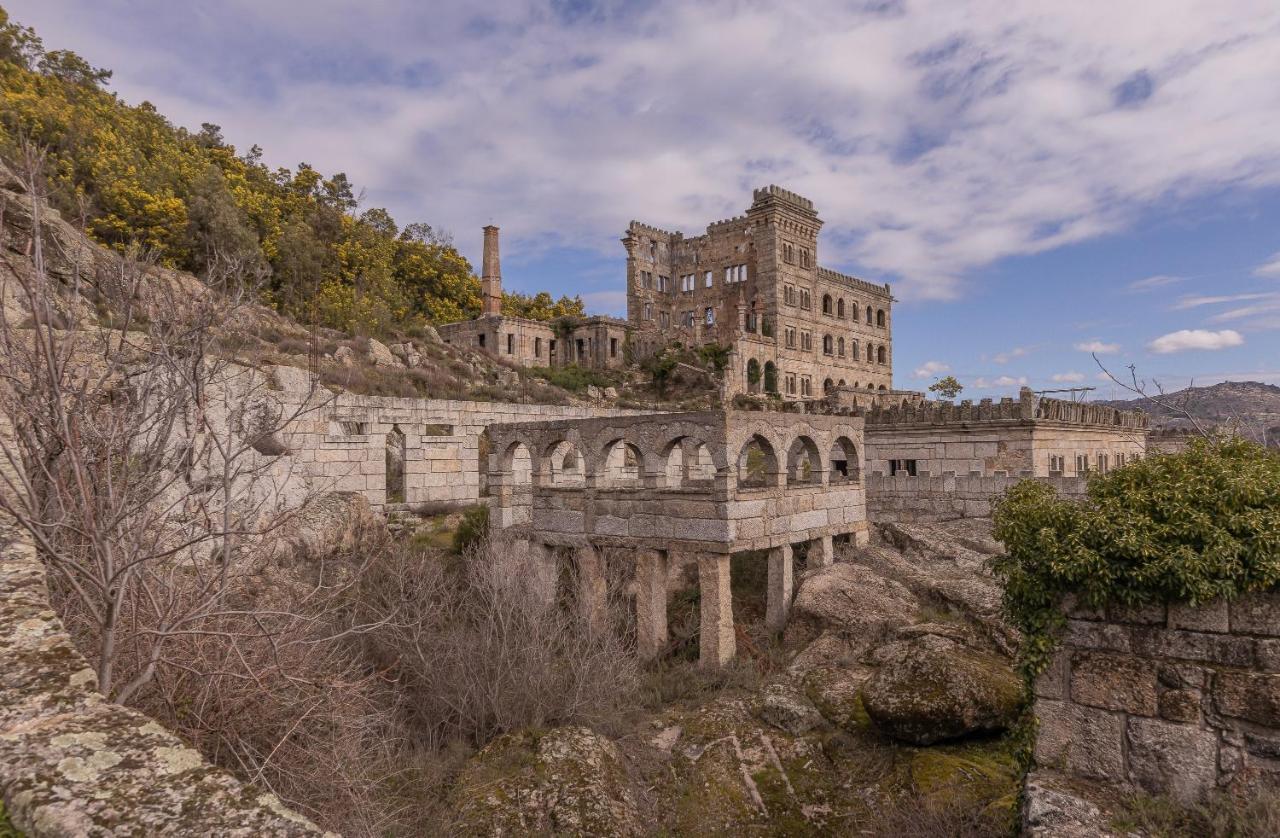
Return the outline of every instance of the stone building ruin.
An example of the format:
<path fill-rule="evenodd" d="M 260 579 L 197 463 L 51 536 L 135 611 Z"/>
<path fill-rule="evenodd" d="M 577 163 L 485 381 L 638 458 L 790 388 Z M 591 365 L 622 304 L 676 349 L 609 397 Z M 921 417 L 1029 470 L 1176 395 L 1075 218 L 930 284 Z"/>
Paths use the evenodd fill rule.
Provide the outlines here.
<path fill-rule="evenodd" d="M 835 540 L 865 544 L 869 536 L 863 480 L 863 422 L 853 415 L 812 415 L 721 410 L 717 411 L 490 425 L 489 488 L 492 500 L 490 527 L 531 552 L 541 570 L 536 583 L 549 601 L 555 599 L 560 562 L 571 561 L 578 580 L 577 600 L 593 615 L 603 612 L 605 563 L 626 559 L 633 561 L 637 645 L 642 655 L 653 657 L 667 641 L 666 591 L 673 571 L 689 562 L 696 563 L 701 596 L 699 640 L 702 665 L 715 668 L 733 658 L 736 646 L 730 587 L 730 556 L 747 551 L 766 551 L 768 566 L 767 623 L 779 631 L 787 622 L 794 585 L 794 545 L 805 544 L 810 567 L 832 563 Z"/>

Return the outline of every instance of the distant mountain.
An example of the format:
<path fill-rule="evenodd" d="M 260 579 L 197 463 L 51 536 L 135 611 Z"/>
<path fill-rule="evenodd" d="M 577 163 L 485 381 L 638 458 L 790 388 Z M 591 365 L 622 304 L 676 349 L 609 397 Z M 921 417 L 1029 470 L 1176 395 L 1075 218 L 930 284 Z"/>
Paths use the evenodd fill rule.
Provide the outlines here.
<path fill-rule="evenodd" d="M 1163 395 L 1152 393 L 1153 398 L 1136 397 L 1128 400 L 1109 400 L 1096 402 L 1123 409 L 1139 409 L 1151 415 L 1153 426 L 1161 428 L 1191 428 L 1194 424 L 1188 416 L 1206 427 L 1238 427 L 1245 435 L 1258 440 L 1269 439 L 1270 444 L 1280 446 L 1280 387 L 1254 381 L 1230 381 L 1204 387 L 1193 387 Z"/>

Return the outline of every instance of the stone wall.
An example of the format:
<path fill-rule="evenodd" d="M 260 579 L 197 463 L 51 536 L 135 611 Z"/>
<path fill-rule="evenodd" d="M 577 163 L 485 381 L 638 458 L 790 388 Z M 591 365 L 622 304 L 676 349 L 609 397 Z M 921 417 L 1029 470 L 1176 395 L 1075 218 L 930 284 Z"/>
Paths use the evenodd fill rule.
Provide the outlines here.
<path fill-rule="evenodd" d="M 870 474 L 866 479 L 867 516 L 871 522 L 894 522 L 905 523 L 934 522 L 990 516 L 992 499 L 1026 478 L 1018 476 L 893 476 Z M 1061 496 L 1082 497 L 1088 480 L 1080 477 L 1060 478 L 1037 478 L 1056 489 Z"/>
<path fill-rule="evenodd" d="M 1103 611 L 1071 609 L 1061 648 L 1035 687 L 1035 713 L 1040 723 L 1035 755 L 1040 768 L 1193 803 L 1219 788 L 1248 794 L 1263 785 L 1275 789 L 1280 781 L 1280 592 L 1247 596 L 1230 603 L 1221 600 L 1196 608 L 1174 604 L 1135 608 L 1109 607 Z"/>
<path fill-rule="evenodd" d="M 0 519 L 0 796 L 12 824 L 31 838 L 130 835 L 298 836 L 322 834 L 311 822 L 289 810 L 273 795 L 239 782 L 145 715 L 107 701 L 97 690 L 95 672 L 75 647 L 49 602 L 44 566 L 26 535 L 7 519 Z"/>

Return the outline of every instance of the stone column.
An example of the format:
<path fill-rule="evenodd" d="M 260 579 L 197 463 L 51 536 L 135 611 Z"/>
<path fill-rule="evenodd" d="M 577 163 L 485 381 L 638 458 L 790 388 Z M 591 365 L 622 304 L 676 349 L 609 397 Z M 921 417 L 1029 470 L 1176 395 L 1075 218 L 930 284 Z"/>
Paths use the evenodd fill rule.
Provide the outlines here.
<path fill-rule="evenodd" d="M 643 548 L 636 550 L 635 558 L 636 588 L 636 618 L 637 650 L 642 660 L 656 657 L 668 640 L 667 603 L 667 558 L 657 550 Z"/>
<path fill-rule="evenodd" d="M 730 556 L 726 554 L 708 554 L 698 555 L 698 565 L 701 607 L 700 612 L 700 666 L 707 668 L 717 668 L 729 662 L 735 656 L 736 644 L 733 621 L 730 576 Z"/>
<path fill-rule="evenodd" d="M 793 548 L 789 543 L 769 550 L 768 559 L 768 576 L 766 624 L 771 631 L 780 632 L 785 626 L 790 613 L 794 582 L 793 563 Z"/>
<path fill-rule="evenodd" d="M 558 576 L 557 557 L 555 548 L 550 545 L 535 541 L 530 541 L 528 546 L 531 569 L 530 583 L 537 592 L 540 600 L 548 606 L 554 606 L 556 601 Z"/>
<path fill-rule="evenodd" d="M 607 585 L 603 555 L 594 545 L 586 544 L 575 548 L 578 594 L 578 604 L 581 615 L 592 632 L 603 632 L 607 627 Z"/>
<path fill-rule="evenodd" d="M 834 563 L 834 553 L 833 536 L 826 535 L 812 541 L 809 545 L 807 564 L 809 568 L 827 567 Z"/>

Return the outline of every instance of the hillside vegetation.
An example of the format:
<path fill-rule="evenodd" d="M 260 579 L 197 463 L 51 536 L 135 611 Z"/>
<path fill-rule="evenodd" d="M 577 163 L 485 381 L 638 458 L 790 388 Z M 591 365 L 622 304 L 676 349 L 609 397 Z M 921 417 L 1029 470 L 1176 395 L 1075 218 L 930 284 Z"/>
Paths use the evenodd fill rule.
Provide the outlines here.
<path fill-rule="evenodd" d="M 112 74 L 67 50 L 47 49 L 34 31 L 15 22 L 0 7 L 0 156 L 20 170 L 39 154 L 49 203 L 99 242 L 118 251 L 142 250 L 164 265 L 204 277 L 217 263 L 233 261 L 264 278 L 264 302 L 296 320 L 376 337 L 421 324 L 450 322 L 479 315 L 481 305 L 478 278 L 446 234 L 421 221 L 400 226 L 384 208 L 361 209 L 358 190 L 342 172 L 326 176 L 304 161 L 293 168 L 267 168 L 258 145 L 241 154 L 222 138 L 219 126 L 207 123 L 195 132 L 173 125 L 147 101 L 133 107 L 106 89 Z M 584 313 L 581 299 L 505 294 L 504 308 L 513 314 L 542 319 Z"/>

